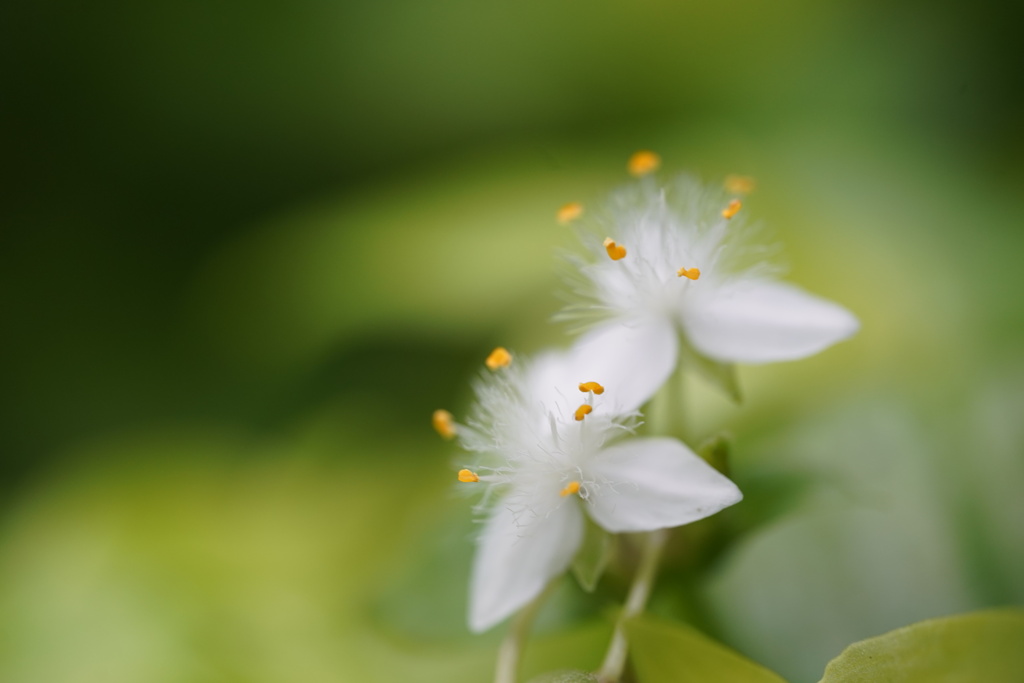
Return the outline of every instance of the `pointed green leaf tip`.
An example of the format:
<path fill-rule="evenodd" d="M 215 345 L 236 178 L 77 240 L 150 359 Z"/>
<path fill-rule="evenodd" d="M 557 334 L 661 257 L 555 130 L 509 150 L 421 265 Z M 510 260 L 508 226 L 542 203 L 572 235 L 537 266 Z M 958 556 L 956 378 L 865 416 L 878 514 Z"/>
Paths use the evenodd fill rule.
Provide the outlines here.
<path fill-rule="evenodd" d="M 628 622 L 627 628 L 632 659 L 639 683 L 785 683 L 784 679 L 688 626 L 646 616 L 642 616 Z"/>
<path fill-rule="evenodd" d="M 697 453 L 701 457 L 719 472 L 728 477 L 731 471 L 730 462 L 731 438 L 726 433 L 720 433 L 704 441 L 697 449 Z"/>
<path fill-rule="evenodd" d="M 820 683 L 955 683 L 965 682 L 1004 683 L 1024 681 L 1024 609 L 1006 609 L 977 612 L 969 614 L 923 621 L 850 645 L 841 655 L 830 662 Z"/>
<path fill-rule="evenodd" d="M 592 673 L 575 670 L 566 670 L 547 673 L 530 680 L 529 683 L 597 683 L 597 677 Z"/>
<path fill-rule="evenodd" d="M 589 593 L 594 591 L 598 582 L 609 564 L 613 551 L 613 543 L 611 535 L 588 518 L 586 525 L 583 543 L 572 563 L 572 572 L 582 588 Z"/>

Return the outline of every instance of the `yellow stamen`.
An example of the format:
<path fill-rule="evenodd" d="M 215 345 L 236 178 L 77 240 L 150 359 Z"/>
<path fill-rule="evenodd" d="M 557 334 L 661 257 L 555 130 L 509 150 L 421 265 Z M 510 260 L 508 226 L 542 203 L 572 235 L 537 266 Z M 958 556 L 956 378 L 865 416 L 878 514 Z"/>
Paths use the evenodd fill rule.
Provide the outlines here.
<path fill-rule="evenodd" d="M 679 277 L 685 277 L 692 280 L 696 280 L 700 278 L 701 272 L 699 268 L 690 268 L 688 269 L 684 267 L 679 269 L 677 273 Z"/>
<path fill-rule="evenodd" d="M 593 408 L 590 404 L 581 404 L 576 410 L 574 414 L 576 421 L 583 421 L 584 417 L 592 412 Z"/>
<path fill-rule="evenodd" d="M 577 219 L 583 214 L 583 205 L 578 202 L 571 202 L 561 207 L 557 212 L 556 216 L 559 223 L 564 225 L 568 224 Z"/>
<path fill-rule="evenodd" d="M 756 182 L 754 178 L 747 176 L 732 174 L 725 177 L 724 185 L 727 191 L 734 194 L 741 194 L 745 195 L 751 193 L 756 187 Z"/>
<path fill-rule="evenodd" d="M 742 206 L 742 202 L 737 199 L 732 199 L 726 208 L 721 213 L 722 217 L 726 219 L 730 219 L 736 215 L 740 210 Z"/>
<path fill-rule="evenodd" d="M 458 481 L 465 483 L 474 483 L 479 481 L 479 476 L 471 470 L 467 469 L 461 469 L 458 473 Z"/>
<path fill-rule="evenodd" d="M 434 411 L 432 418 L 432 425 L 439 435 L 445 439 L 450 440 L 456 436 L 456 428 L 453 422 L 453 417 L 450 412 L 442 409 Z"/>
<path fill-rule="evenodd" d="M 579 383 L 579 390 L 584 393 L 588 392 L 592 392 L 597 395 L 603 394 L 605 390 L 603 386 L 597 382 L 593 381 Z"/>
<path fill-rule="evenodd" d="M 603 245 L 607 252 L 609 257 L 613 260 L 620 260 L 626 256 L 626 248 L 620 245 L 617 245 L 615 241 L 609 237 L 604 240 Z"/>
<path fill-rule="evenodd" d="M 485 365 L 492 371 L 502 367 L 506 367 L 512 362 L 512 357 L 509 351 L 503 347 L 496 347 L 485 360 Z"/>
<path fill-rule="evenodd" d="M 578 481 L 571 481 L 561 490 L 560 495 L 564 497 L 578 493 L 582 484 Z"/>
<path fill-rule="evenodd" d="M 642 150 L 633 154 L 628 161 L 627 168 L 630 174 L 636 177 L 640 177 L 655 171 L 660 167 L 661 161 L 660 156 L 653 152 L 646 150 Z"/>

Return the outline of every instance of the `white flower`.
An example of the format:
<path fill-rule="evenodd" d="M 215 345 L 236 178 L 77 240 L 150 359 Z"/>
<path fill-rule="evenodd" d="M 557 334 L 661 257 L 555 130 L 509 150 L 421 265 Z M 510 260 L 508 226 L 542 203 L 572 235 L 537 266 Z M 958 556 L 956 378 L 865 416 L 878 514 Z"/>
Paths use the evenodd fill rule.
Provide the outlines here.
<path fill-rule="evenodd" d="M 610 532 L 636 532 L 673 527 L 699 520 L 741 500 L 742 495 L 735 485 L 677 440 L 666 438 L 637 438 L 631 434 L 638 414 L 615 412 L 614 385 L 592 376 L 570 377 L 577 366 L 574 357 L 551 353 L 526 366 L 519 362 L 489 375 L 477 385 L 478 404 L 471 420 L 456 429 L 462 447 L 476 454 L 477 461 L 459 472 L 459 480 L 485 489 L 481 508 L 488 517 L 478 542 L 471 580 L 469 623 L 474 632 L 486 630 L 530 602 L 551 579 L 567 570 L 583 539 L 585 514 Z"/>
<path fill-rule="evenodd" d="M 740 201 L 685 177 L 668 191 L 657 190 L 648 181 L 615 197 L 610 208 L 610 222 L 602 227 L 611 235 L 606 239 L 590 234 L 584 236 L 597 258 L 582 266 L 575 290 L 585 301 L 566 310 L 562 317 L 596 317 L 601 321 L 576 343 L 581 355 L 611 361 L 625 375 L 641 373 L 650 379 L 635 386 L 637 406 L 652 395 L 675 367 L 682 337 L 683 343 L 705 357 L 721 363 L 762 363 L 799 359 L 818 352 L 856 333 L 860 323 L 845 308 L 775 279 L 762 254 L 742 243 Z"/>

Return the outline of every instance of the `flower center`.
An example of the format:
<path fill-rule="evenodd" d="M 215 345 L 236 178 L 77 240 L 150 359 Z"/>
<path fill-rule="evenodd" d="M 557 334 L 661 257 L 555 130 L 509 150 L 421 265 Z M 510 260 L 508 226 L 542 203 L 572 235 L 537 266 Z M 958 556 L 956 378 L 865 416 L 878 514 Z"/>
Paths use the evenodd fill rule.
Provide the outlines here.
<path fill-rule="evenodd" d="M 586 415 L 590 414 L 593 410 L 593 406 L 594 396 L 604 394 L 605 388 L 601 384 L 595 381 L 581 382 L 578 386 L 579 391 L 587 394 L 586 402 L 582 404 L 575 410 L 574 415 L 576 421 L 583 421 Z"/>
<path fill-rule="evenodd" d="M 586 415 L 590 414 L 593 410 L 592 406 L 588 404 L 582 404 L 575 410 L 574 415 L 576 421 L 583 421 Z"/>
<path fill-rule="evenodd" d="M 701 273 L 700 269 L 695 267 L 691 268 L 687 268 L 683 267 L 678 270 L 676 274 L 680 277 L 685 277 L 691 280 L 696 280 L 700 278 Z"/>

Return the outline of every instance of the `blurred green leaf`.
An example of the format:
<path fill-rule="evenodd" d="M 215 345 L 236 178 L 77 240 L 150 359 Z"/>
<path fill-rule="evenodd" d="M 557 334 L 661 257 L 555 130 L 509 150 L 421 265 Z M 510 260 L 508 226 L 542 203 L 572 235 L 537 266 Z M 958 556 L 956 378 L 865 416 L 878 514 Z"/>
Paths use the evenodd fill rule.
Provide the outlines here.
<path fill-rule="evenodd" d="M 493 650 L 489 642 L 470 649 L 450 640 L 424 649 L 374 628 L 371 598 L 389 585 L 390 560 L 437 504 L 430 463 L 408 475 L 417 481 L 416 490 L 391 486 L 372 469 L 331 459 L 328 454 L 345 449 L 369 459 L 376 453 L 349 430 L 333 436 L 314 424 L 290 438 L 259 440 L 229 433 L 179 429 L 176 433 L 151 432 L 100 441 L 70 456 L 90 467 L 74 467 L 24 496 L 4 528 L 5 543 L 0 548 L 0 680 L 24 683 L 213 683 L 274 683 L 293 679 L 313 683 L 342 680 L 393 681 L 414 673 L 457 683 L 479 680 L 492 666 Z M 388 442 L 391 454 L 416 445 L 397 438 Z"/>
<path fill-rule="evenodd" d="M 705 440 L 697 449 L 697 453 L 706 461 L 725 476 L 730 476 L 730 455 L 732 440 L 730 436 L 724 433 L 720 433 Z"/>
<path fill-rule="evenodd" d="M 425 338 L 449 342 L 504 325 L 531 340 L 558 303 L 551 294 L 557 287 L 550 249 L 571 239 L 568 233 L 553 229 L 555 209 L 569 192 L 582 192 L 582 187 L 560 185 L 562 175 L 539 165 L 531 155 L 497 154 L 485 161 L 439 167 L 397 196 L 391 186 L 317 203 L 251 230 L 216 256 L 195 284 L 193 304 L 201 320 L 216 330 L 234 362 L 288 367 L 315 359 L 342 340 L 370 329 L 416 331 Z M 522 313 L 527 323 L 511 323 Z"/>
<path fill-rule="evenodd" d="M 792 680 L 818 680 L 824 664 L 852 642 L 936 615 L 968 612 L 985 606 L 970 594 L 960 551 L 949 524 L 952 507 L 937 472 L 946 454 L 935 433 L 918 421 L 902 402 L 872 397 L 803 413 L 803 422 L 766 432 L 757 441 L 744 440 L 737 453 L 758 463 L 748 488 L 746 463 L 737 462 L 737 479 L 747 498 L 736 507 L 737 523 L 752 532 L 733 545 L 704 591 L 721 637 Z M 800 478 L 771 477 L 771 468 L 807 477 L 799 507 L 762 525 L 756 507 L 766 502 L 764 512 L 781 512 L 799 490 Z"/>
<path fill-rule="evenodd" d="M 599 679 L 592 673 L 581 671 L 556 671 L 539 676 L 530 680 L 529 683 L 595 683 Z"/>
<path fill-rule="evenodd" d="M 477 639 L 468 632 L 466 618 L 469 575 L 474 546 L 472 539 L 476 531 L 470 511 L 464 506 L 456 506 L 447 514 L 422 532 L 422 536 L 407 545 L 397 563 L 397 578 L 383 590 L 374 604 L 372 613 L 382 632 L 391 637 L 398 637 L 423 643 Z"/>
<path fill-rule="evenodd" d="M 821 683 L 845 683 L 885 681 L 889 683 L 933 683 L 971 681 L 994 683 L 1024 680 L 1024 609 L 1008 609 L 981 612 L 923 621 L 882 635 L 852 644 L 828 665 Z"/>
<path fill-rule="evenodd" d="M 737 472 L 736 480 L 744 494 L 743 504 L 735 507 L 730 514 L 733 532 L 738 535 L 750 532 L 770 524 L 790 513 L 797 511 L 806 500 L 819 482 L 813 473 L 755 464 L 748 470 Z"/>
<path fill-rule="evenodd" d="M 573 561 L 572 572 L 582 588 L 587 592 L 593 592 L 610 561 L 614 550 L 614 544 L 610 534 L 588 519 L 586 525 L 585 534 L 582 546 Z"/>
<path fill-rule="evenodd" d="M 532 636 L 525 653 L 522 669 L 522 678 L 529 680 L 547 672 L 566 673 L 580 671 L 596 670 L 612 635 L 612 624 L 605 617 L 589 621 L 580 621 L 569 627 L 559 627 L 546 634 L 539 622 L 535 629 L 536 635 Z"/>
<path fill-rule="evenodd" d="M 627 628 L 633 661 L 640 683 L 781 683 L 784 679 L 721 644 L 710 639 L 694 629 L 679 623 L 673 623 L 648 616 L 642 616 L 629 622 Z"/>

